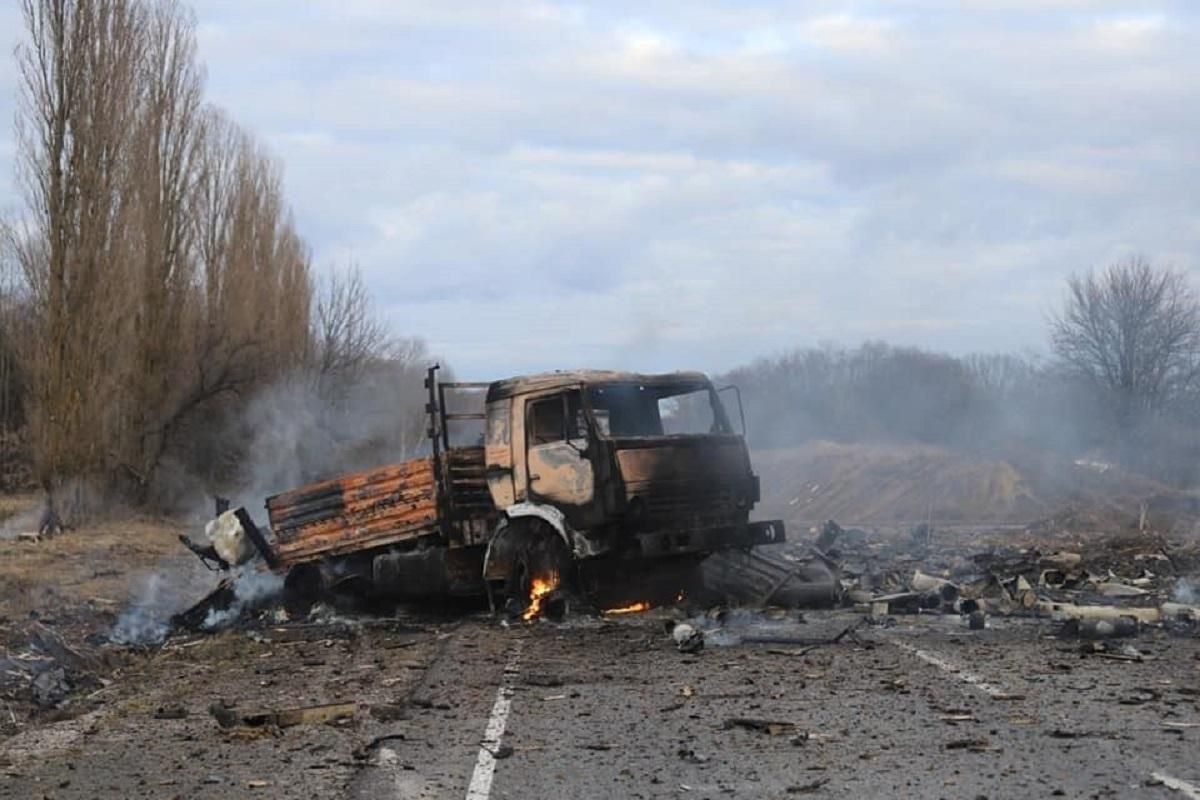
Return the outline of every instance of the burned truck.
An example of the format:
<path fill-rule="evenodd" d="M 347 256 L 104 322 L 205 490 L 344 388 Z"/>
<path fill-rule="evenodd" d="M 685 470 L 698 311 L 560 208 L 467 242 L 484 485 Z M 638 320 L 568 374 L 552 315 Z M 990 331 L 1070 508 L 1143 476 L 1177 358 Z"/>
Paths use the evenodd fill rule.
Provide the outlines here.
<path fill-rule="evenodd" d="M 436 365 L 427 375 L 428 455 L 307 485 L 267 498 L 268 530 L 259 530 L 242 508 L 225 516 L 225 549 L 235 562 L 256 549 L 272 569 L 285 572 L 288 601 L 299 606 L 331 591 L 385 599 L 437 595 L 486 596 L 494 609 L 506 604 L 530 616 L 548 593 L 567 590 L 603 608 L 631 603 L 658 604 L 675 598 L 693 580 L 700 562 L 715 551 L 783 542 L 785 526 L 778 520 L 751 522 L 750 513 L 760 496 L 743 431 L 734 428 L 717 389 L 704 374 L 691 372 L 651 375 L 606 371 L 556 372 L 484 383 L 440 382 Z M 244 548 L 228 546 L 244 538 Z"/>

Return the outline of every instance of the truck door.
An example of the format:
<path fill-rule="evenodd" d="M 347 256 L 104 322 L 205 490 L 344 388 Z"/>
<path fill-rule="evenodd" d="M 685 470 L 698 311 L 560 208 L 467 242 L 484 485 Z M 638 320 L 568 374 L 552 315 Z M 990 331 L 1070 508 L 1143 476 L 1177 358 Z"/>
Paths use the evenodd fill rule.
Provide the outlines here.
<path fill-rule="evenodd" d="M 486 410 L 485 463 L 485 474 L 494 504 L 499 508 L 505 508 L 516 502 L 514 463 L 512 441 L 512 400 L 507 398 L 487 404 Z M 523 446 L 524 438 L 518 434 L 518 447 Z"/>
<path fill-rule="evenodd" d="M 579 389 L 528 401 L 526 408 L 527 484 L 529 497 L 561 506 L 581 507 L 592 502 L 594 495 L 594 473 L 588 450 L 588 430 Z"/>

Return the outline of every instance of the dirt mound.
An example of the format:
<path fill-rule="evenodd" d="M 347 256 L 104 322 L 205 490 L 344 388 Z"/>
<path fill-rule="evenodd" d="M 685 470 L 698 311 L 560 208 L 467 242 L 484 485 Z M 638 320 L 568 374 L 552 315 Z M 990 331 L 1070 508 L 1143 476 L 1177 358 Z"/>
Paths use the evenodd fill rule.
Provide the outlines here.
<path fill-rule="evenodd" d="M 1008 458 L 987 457 L 921 444 L 884 443 L 852 444 L 818 441 L 794 449 L 754 452 L 754 465 L 762 477 L 763 495 L 760 513 L 804 526 L 829 519 L 853 525 L 899 525 L 931 520 L 933 524 L 1026 523 L 1063 515 L 1086 525 L 1117 528 L 1136 523 L 1144 511 L 1178 518 L 1180 509 L 1200 508 L 1194 494 L 1175 491 L 1152 480 L 1094 460 L 1071 461 L 1038 453 L 1015 454 Z M 1150 522 L 1169 524 L 1165 518 Z"/>

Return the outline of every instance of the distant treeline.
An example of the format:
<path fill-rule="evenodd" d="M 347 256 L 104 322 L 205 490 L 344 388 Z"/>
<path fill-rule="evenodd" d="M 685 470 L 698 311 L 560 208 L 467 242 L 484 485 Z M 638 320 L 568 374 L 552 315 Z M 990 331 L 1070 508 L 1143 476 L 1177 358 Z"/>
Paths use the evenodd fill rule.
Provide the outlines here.
<path fill-rule="evenodd" d="M 831 345 L 799 349 L 734 370 L 720 379 L 739 385 L 745 405 L 749 442 L 756 448 L 781 448 L 819 439 L 846 441 L 891 440 L 920 442 L 999 455 L 1047 451 L 1072 459 L 1109 460 L 1178 486 L 1192 486 L 1200 474 L 1200 395 L 1184 390 L 1151 406 L 1128 411 L 1113 391 L 1060 361 L 1013 355 L 975 355 L 959 357 L 872 341 L 852 349 Z"/>

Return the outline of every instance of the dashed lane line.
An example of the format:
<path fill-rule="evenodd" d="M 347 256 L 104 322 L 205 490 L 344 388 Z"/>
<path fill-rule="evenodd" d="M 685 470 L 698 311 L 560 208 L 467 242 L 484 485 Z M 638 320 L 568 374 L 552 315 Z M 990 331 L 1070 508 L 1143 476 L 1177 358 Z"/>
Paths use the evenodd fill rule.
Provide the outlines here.
<path fill-rule="evenodd" d="M 955 664 L 935 653 L 915 647 L 905 642 L 891 640 L 895 646 L 936 667 L 952 675 L 962 682 L 970 685 L 996 699 L 1003 699 L 1013 697 L 1010 692 Z"/>
<path fill-rule="evenodd" d="M 1009 692 L 973 673 L 954 664 L 938 654 L 918 648 L 905 642 L 891 640 L 892 644 L 921 660 L 951 674 L 959 680 L 997 699 L 1012 697 Z M 1200 786 L 1182 780 L 1160 771 L 1153 771 L 1150 776 L 1167 788 L 1180 793 L 1191 800 L 1200 800 Z"/>
<path fill-rule="evenodd" d="M 510 652 L 492 710 L 486 726 L 475 766 L 466 796 L 466 800 L 489 800 L 496 762 L 496 754 L 504 734 L 511 709 L 514 682 L 519 670 L 521 643 L 517 641 Z"/>
<path fill-rule="evenodd" d="M 1165 787 L 1181 793 L 1191 800 L 1200 800 L 1200 787 L 1188 782 L 1173 777 L 1160 771 L 1154 771 L 1150 777 L 1162 783 Z"/>

